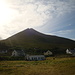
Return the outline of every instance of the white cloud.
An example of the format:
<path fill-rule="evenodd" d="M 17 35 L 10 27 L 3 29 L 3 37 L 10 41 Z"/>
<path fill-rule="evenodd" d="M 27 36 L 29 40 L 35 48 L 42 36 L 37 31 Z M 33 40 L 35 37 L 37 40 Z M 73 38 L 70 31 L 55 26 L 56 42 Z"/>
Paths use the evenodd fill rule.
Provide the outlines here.
<path fill-rule="evenodd" d="M 60 17 L 58 16 L 63 16 L 64 14 L 69 13 L 75 10 L 75 4 L 74 6 L 75 0 L 67 0 L 69 1 L 65 0 L 67 1 L 61 0 L 3 0 L 6 1 L 10 9 L 15 11 L 15 13 L 13 15 L 13 20 L 12 18 L 11 22 L 8 23 L 3 26 L 2 24 L 2 27 L 0 29 L 0 33 L 3 38 L 9 37 L 8 36 L 16 33 L 29 27 L 35 27 L 43 25 L 49 21 L 54 19 L 55 18 Z"/>
<path fill-rule="evenodd" d="M 73 37 L 75 36 L 73 34 L 75 31 L 74 29 L 70 29 L 68 30 L 62 30 L 54 32 L 53 33 L 53 34 L 64 37 L 68 37 L 68 36 L 72 38 Z"/>
<path fill-rule="evenodd" d="M 64 36 L 70 34 L 75 31 L 75 30 L 71 30 L 67 29 L 69 30 L 60 30 L 52 32 L 51 33 L 51 34 L 59 36 Z"/>
<path fill-rule="evenodd" d="M 13 4 L 9 6 L 11 7 L 11 8 L 16 10 L 17 12 L 17 17 L 15 14 L 14 16 L 16 16 L 14 19 L 15 20 L 11 20 L 13 21 L 8 24 L 4 26 L 5 31 L 4 29 L 4 31 L 8 33 L 8 35 L 11 35 L 11 33 L 14 34 L 29 27 L 33 27 L 43 25 L 47 20 L 48 19 L 50 18 L 50 15 L 49 17 L 45 12 L 46 12 L 46 9 L 50 9 L 48 7 L 40 3 L 38 4 L 33 4 L 31 3 L 27 4 L 29 3 L 24 3 L 24 5 L 20 5 L 20 3 L 18 3 L 16 1 L 18 0 L 15 1 L 15 3 L 13 1 Z M 15 4 L 16 3 L 18 4 L 15 5 Z M 19 6 L 17 5 L 19 4 Z M 51 19 L 52 17 L 51 15 Z M 5 34 L 4 32 L 3 34 Z"/>
<path fill-rule="evenodd" d="M 59 31 L 59 34 L 68 34 L 72 32 L 74 30 L 62 30 L 64 31 Z"/>

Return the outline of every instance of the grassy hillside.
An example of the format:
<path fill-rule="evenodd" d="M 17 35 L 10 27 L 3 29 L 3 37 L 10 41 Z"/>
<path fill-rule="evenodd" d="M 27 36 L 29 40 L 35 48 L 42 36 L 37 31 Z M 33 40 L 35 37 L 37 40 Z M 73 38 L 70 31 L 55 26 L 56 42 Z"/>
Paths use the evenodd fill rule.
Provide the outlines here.
<path fill-rule="evenodd" d="M 74 48 L 75 46 L 75 41 L 68 39 L 60 37 L 50 35 L 46 35 L 37 31 L 33 29 L 27 29 L 19 33 L 14 35 L 3 41 L 2 42 L 6 43 L 6 45 L 10 46 L 14 48 L 14 47 L 18 47 L 22 49 L 28 50 L 32 50 L 32 52 L 38 52 L 38 49 L 40 52 L 40 50 L 55 49 L 59 48 L 59 49 Z"/>
<path fill-rule="evenodd" d="M 0 64 L 0 74 L 3 75 L 75 75 L 75 58 L 56 58 L 55 60 L 52 58 L 47 58 L 46 60 L 42 61 L 1 61 Z"/>

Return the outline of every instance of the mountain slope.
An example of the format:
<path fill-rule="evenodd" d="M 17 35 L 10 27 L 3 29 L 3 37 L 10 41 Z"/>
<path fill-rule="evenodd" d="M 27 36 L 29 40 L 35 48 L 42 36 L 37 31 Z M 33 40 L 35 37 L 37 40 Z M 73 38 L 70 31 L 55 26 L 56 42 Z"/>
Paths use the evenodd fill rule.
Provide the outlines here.
<path fill-rule="evenodd" d="M 68 39 L 60 37 L 50 35 L 46 35 L 37 31 L 33 29 L 27 29 L 23 31 L 8 38 L 8 39 L 4 40 L 4 42 L 8 45 L 12 47 L 16 47 L 14 46 L 19 47 L 25 49 L 31 49 L 29 48 L 35 49 L 33 48 L 45 49 L 49 49 L 57 47 L 60 48 L 66 48 L 64 49 L 69 48 L 74 48 L 75 46 L 75 41 Z"/>

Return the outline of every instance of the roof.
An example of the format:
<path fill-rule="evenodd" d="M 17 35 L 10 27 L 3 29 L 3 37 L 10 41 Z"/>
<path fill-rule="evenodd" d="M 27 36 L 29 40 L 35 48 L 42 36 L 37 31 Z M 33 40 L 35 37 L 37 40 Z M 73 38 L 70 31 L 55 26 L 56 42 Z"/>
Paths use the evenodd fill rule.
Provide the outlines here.
<path fill-rule="evenodd" d="M 24 51 L 22 50 L 13 50 L 15 51 L 20 55 L 25 55 Z"/>
<path fill-rule="evenodd" d="M 50 52 L 52 51 L 49 50 L 45 51 L 46 54 L 46 52 Z"/>
<path fill-rule="evenodd" d="M 1 51 L 8 51 L 6 50 L 0 50 Z"/>
<path fill-rule="evenodd" d="M 75 50 L 68 50 L 72 53 L 75 53 Z"/>
<path fill-rule="evenodd" d="M 44 55 L 28 55 L 31 57 L 44 57 Z"/>
<path fill-rule="evenodd" d="M 17 51 L 19 53 L 24 53 L 24 51 L 22 50 L 14 50 Z"/>

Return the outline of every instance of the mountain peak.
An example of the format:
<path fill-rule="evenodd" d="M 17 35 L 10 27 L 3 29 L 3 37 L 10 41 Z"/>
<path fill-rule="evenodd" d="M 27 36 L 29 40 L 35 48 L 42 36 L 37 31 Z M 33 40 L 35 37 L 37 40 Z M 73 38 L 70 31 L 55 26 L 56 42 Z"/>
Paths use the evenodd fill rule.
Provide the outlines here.
<path fill-rule="evenodd" d="M 32 34 L 36 34 L 41 33 L 32 28 L 26 28 L 28 29 L 24 30 L 25 33 Z"/>
<path fill-rule="evenodd" d="M 28 28 L 24 31 L 37 31 L 32 28 Z"/>

